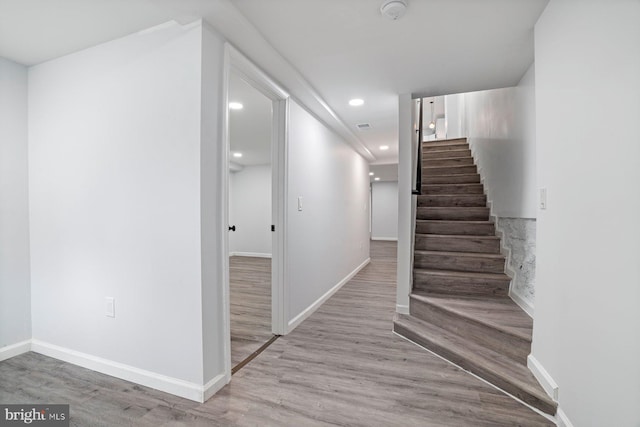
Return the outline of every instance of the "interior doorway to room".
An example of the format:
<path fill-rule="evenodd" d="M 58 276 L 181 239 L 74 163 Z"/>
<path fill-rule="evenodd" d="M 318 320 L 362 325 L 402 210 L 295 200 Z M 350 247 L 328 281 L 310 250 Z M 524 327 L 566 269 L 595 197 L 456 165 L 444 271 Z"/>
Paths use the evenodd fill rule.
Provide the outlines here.
<path fill-rule="evenodd" d="M 229 79 L 229 175 L 228 183 L 229 251 L 229 277 L 231 360 L 232 373 L 238 369 L 258 351 L 273 339 L 272 310 L 272 235 L 272 205 L 273 201 L 272 178 L 272 146 L 273 124 L 272 101 L 244 80 L 236 72 L 231 72 Z"/>

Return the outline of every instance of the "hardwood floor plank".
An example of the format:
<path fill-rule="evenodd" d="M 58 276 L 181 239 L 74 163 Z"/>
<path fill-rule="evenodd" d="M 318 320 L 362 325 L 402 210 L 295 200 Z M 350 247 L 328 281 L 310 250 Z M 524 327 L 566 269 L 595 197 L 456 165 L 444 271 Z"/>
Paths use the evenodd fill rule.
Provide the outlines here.
<path fill-rule="evenodd" d="M 229 258 L 230 290 L 231 362 L 234 367 L 250 356 L 272 337 L 271 316 L 271 258 L 244 257 L 234 256 Z"/>
<path fill-rule="evenodd" d="M 253 361 L 235 374 L 232 382 L 207 402 L 200 404 L 136 385 L 32 353 L 24 354 L 0 363 L 0 402 L 28 402 L 71 403 L 72 425 L 83 426 L 394 426 L 552 426 L 551 422 L 476 378 L 391 333 L 395 304 L 395 242 L 371 242 L 372 262 L 289 335 L 279 338 Z"/>

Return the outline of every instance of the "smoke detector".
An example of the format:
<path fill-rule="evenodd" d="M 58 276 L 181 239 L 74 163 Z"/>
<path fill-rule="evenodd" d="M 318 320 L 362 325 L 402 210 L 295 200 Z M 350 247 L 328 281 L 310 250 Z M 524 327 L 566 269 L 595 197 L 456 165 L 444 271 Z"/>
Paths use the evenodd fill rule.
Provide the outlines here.
<path fill-rule="evenodd" d="M 379 9 L 382 15 L 391 20 L 397 20 L 402 17 L 405 13 L 407 6 L 406 0 L 385 0 Z"/>

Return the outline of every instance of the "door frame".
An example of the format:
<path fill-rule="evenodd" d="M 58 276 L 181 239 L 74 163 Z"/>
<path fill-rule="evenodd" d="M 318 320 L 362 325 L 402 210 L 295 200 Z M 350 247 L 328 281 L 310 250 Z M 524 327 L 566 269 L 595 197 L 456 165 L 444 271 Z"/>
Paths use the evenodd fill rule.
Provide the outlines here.
<path fill-rule="evenodd" d="M 271 312 L 272 316 L 272 332 L 277 335 L 283 335 L 287 332 L 288 304 L 286 256 L 286 242 L 287 168 L 287 154 L 289 110 L 289 94 L 231 44 L 225 42 L 223 86 L 223 128 L 221 157 L 223 166 L 222 177 L 221 206 L 223 211 L 221 217 L 222 243 L 221 260 L 223 287 L 224 359 L 225 370 L 230 378 L 231 372 L 230 302 L 229 263 L 229 237 L 228 233 L 229 219 L 229 174 L 230 144 L 229 121 L 229 82 L 232 71 L 272 101 L 271 169 L 272 183 L 272 223 L 275 227 L 272 237 Z"/>

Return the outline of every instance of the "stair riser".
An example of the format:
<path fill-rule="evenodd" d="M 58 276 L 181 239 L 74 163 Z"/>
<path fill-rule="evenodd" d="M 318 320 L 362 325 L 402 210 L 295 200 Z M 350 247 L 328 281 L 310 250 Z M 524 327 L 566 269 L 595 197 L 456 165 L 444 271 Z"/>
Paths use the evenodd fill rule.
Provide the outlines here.
<path fill-rule="evenodd" d="M 435 234 L 458 235 L 486 235 L 491 236 L 495 235 L 495 227 L 493 223 L 479 224 L 466 224 L 462 223 L 458 224 L 447 223 L 439 221 L 435 221 L 428 223 L 418 222 L 416 225 L 416 233 L 423 234 Z"/>
<path fill-rule="evenodd" d="M 464 278 L 452 276 L 438 276 L 423 272 L 418 271 L 414 271 L 413 282 L 414 289 L 425 291 L 429 293 L 445 295 L 467 296 L 485 296 L 489 295 L 500 296 L 508 296 L 509 280 L 503 280 L 480 278 Z"/>
<path fill-rule="evenodd" d="M 422 165 L 424 167 L 442 167 L 455 166 L 474 165 L 473 158 L 469 157 L 462 157 L 458 158 L 433 159 L 423 160 Z"/>
<path fill-rule="evenodd" d="M 500 253 L 500 239 L 483 238 L 472 236 L 443 237 L 436 235 L 415 235 L 415 250 L 422 250 L 461 252 L 488 253 Z"/>
<path fill-rule="evenodd" d="M 486 197 L 483 193 L 482 195 L 458 195 L 454 196 L 446 195 L 438 195 L 418 196 L 418 207 L 486 207 Z"/>
<path fill-rule="evenodd" d="M 421 191 L 423 195 L 436 195 L 471 194 L 484 194 L 483 184 L 448 185 L 444 184 L 442 185 L 422 185 Z"/>
<path fill-rule="evenodd" d="M 422 161 L 440 158 L 450 158 L 467 157 L 471 157 L 471 150 L 467 149 L 459 149 L 457 150 L 435 151 L 431 151 L 423 153 Z"/>
<path fill-rule="evenodd" d="M 471 272 L 500 273 L 504 273 L 505 262 L 505 258 L 492 258 L 488 259 L 481 257 L 453 255 L 433 254 L 426 254 L 416 253 L 414 256 L 414 267 L 419 268 L 447 270 Z"/>
<path fill-rule="evenodd" d="M 480 207 L 470 208 L 453 208 L 431 207 L 423 207 L 421 208 L 417 208 L 417 219 L 430 220 L 457 220 L 480 221 L 488 221 L 489 217 L 489 209 Z"/>
<path fill-rule="evenodd" d="M 446 144 L 442 143 L 424 143 L 422 147 L 423 153 L 434 151 L 451 151 L 469 149 L 469 145 L 465 142 L 461 141 L 447 143 Z"/>
<path fill-rule="evenodd" d="M 466 166 L 455 166 L 433 167 L 422 167 L 422 175 L 425 176 L 456 175 L 457 174 L 477 174 L 477 169 L 475 165 L 468 165 Z"/>
<path fill-rule="evenodd" d="M 476 343 L 499 353 L 503 354 L 524 365 L 527 365 L 527 358 L 530 352 L 530 342 L 521 338 L 490 327 L 486 325 L 465 317 L 460 316 L 453 312 L 445 310 L 440 307 L 418 299 L 411 298 L 410 303 L 410 315 L 440 327 L 465 339 Z"/>
<path fill-rule="evenodd" d="M 510 393 L 525 402 L 540 409 L 545 412 L 551 414 L 555 414 L 555 408 L 540 400 L 536 397 L 522 390 L 500 376 L 464 357 L 434 342 L 423 337 L 411 330 L 399 324 L 394 324 L 394 331 L 400 335 L 420 345 L 449 360 L 465 369 L 470 371 L 482 378 Z"/>
<path fill-rule="evenodd" d="M 422 176 L 422 184 L 442 184 L 475 183 L 480 184 L 480 174 L 459 174 L 461 175 L 441 176 Z"/>

